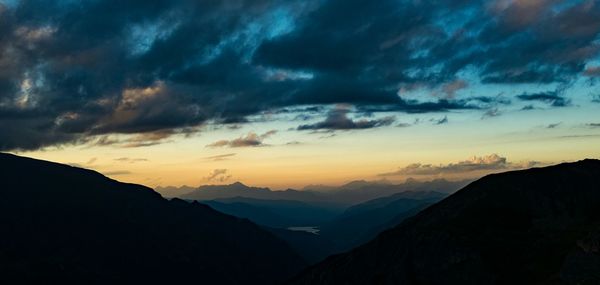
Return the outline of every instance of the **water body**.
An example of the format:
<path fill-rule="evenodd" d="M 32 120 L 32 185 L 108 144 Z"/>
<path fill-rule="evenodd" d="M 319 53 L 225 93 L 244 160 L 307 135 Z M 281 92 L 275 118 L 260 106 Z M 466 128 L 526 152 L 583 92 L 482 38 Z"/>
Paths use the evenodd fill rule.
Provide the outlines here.
<path fill-rule="evenodd" d="M 302 231 L 318 235 L 320 230 L 317 226 L 300 226 L 296 227 L 289 227 L 286 229 L 293 231 Z"/>

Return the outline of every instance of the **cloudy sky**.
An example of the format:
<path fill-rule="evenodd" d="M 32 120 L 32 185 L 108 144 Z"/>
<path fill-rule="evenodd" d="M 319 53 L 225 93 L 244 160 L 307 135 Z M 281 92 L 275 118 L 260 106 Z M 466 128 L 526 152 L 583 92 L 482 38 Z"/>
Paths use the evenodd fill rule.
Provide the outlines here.
<path fill-rule="evenodd" d="M 116 179 L 154 186 L 232 182 L 238 180 L 251 184 L 281 188 L 320 183 L 334 184 L 356 179 L 404 180 L 408 177 L 467 177 L 483 173 L 591 157 L 600 158 L 600 1 L 539 0 L 451 1 L 388 0 L 374 1 L 344 0 L 195 0 L 56 0 L 0 0 L 0 150 L 95 169 Z"/>

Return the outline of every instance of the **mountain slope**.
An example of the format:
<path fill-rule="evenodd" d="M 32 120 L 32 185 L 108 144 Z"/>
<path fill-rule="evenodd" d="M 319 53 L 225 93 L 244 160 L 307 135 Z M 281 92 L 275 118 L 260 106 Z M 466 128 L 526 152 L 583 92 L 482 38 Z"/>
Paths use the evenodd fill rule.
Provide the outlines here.
<path fill-rule="evenodd" d="M 433 191 L 445 193 L 452 193 L 460 189 L 468 184 L 469 180 L 457 181 L 450 181 L 443 179 L 437 179 L 429 181 L 417 181 L 413 179 L 407 179 L 406 182 L 399 184 L 393 184 L 372 182 L 360 181 L 354 181 L 329 191 L 320 193 L 332 200 L 347 205 L 354 205 L 367 202 L 379 198 L 383 198 L 397 193 L 408 192 L 420 193 Z"/>
<path fill-rule="evenodd" d="M 71 282 L 105 284 L 126 282 L 139 283 L 168 283 L 199 282 L 209 284 L 271 284 L 280 282 L 301 269 L 304 262 L 286 243 L 252 223 L 217 212 L 206 206 L 176 199 L 169 201 L 150 189 L 139 185 L 121 183 L 107 178 L 93 171 L 0 153 L 0 224 L 3 228 L 0 240 L 0 282 L 11 285 L 16 281 L 35 284 Z"/>
<path fill-rule="evenodd" d="M 193 192 L 179 196 L 184 199 L 195 200 L 211 200 L 232 198 L 241 197 L 266 200 L 285 200 L 308 201 L 312 201 L 317 199 L 315 193 L 289 189 L 284 191 L 272 191 L 268 188 L 250 187 L 239 182 L 227 185 L 207 185 L 201 186 Z"/>
<path fill-rule="evenodd" d="M 395 194 L 388 197 L 380 198 L 362 203 L 349 208 L 341 215 L 331 222 L 324 225 L 320 228 L 320 234 L 336 243 L 336 249 L 338 252 L 345 251 L 368 241 L 375 237 L 379 233 L 400 223 L 405 219 L 414 215 L 428 206 L 442 199 L 447 195 L 437 192 L 415 192 L 409 191 Z"/>
<path fill-rule="evenodd" d="M 347 253 L 331 257 L 304 272 L 294 280 L 292 284 L 560 284 L 599 284 L 600 265 L 597 234 L 600 227 L 600 160 L 585 160 L 579 162 L 562 164 L 555 166 L 486 176 L 379 236 L 370 242 Z"/>
<path fill-rule="evenodd" d="M 194 188 L 196 187 L 192 187 L 184 185 L 185 186 L 175 187 L 171 186 L 163 187 L 158 187 L 154 189 L 157 192 L 162 196 L 166 198 L 177 198 L 190 193 L 198 189 Z"/>
<path fill-rule="evenodd" d="M 334 253 L 335 246 L 332 242 L 320 235 L 303 231 L 294 231 L 285 229 L 264 227 L 265 229 L 285 241 L 300 255 L 311 264 L 321 261 L 328 256 Z"/>
<path fill-rule="evenodd" d="M 313 226 L 328 222 L 341 213 L 342 209 L 338 207 L 315 205 L 299 201 L 281 200 L 267 200 L 239 197 L 229 198 L 205 201 L 199 201 L 208 205 L 218 211 L 235 216 L 248 219 L 258 224 L 274 227 L 281 227 L 285 228 L 295 226 Z"/>

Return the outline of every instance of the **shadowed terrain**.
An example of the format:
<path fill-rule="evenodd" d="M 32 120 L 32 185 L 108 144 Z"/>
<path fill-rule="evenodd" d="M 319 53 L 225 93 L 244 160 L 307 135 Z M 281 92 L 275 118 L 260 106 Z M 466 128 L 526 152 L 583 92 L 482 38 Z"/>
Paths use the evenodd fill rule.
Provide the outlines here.
<path fill-rule="evenodd" d="M 222 214 L 196 202 L 191 203 L 176 199 L 168 201 L 149 188 L 138 185 L 121 183 L 107 178 L 94 171 L 6 154 L 0 154 L 0 224 L 2 228 L 0 239 L 0 281 L 10 285 L 16 281 L 34 284 L 72 282 L 106 284 L 125 282 L 140 284 L 156 283 L 253 284 L 276 284 L 290 277 L 304 267 L 306 262 L 283 241 L 249 221 Z"/>
<path fill-rule="evenodd" d="M 373 239 L 378 234 L 383 231 L 393 227 L 422 210 L 447 196 L 446 194 L 432 191 L 428 192 L 420 192 L 409 191 L 398 193 L 390 196 L 372 200 L 350 207 L 342 214 L 332 221 L 321 226 L 320 233 L 323 237 L 336 242 L 336 252 L 345 251 Z"/>
<path fill-rule="evenodd" d="M 599 244 L 600 214 L 600 160 L 585 160 L 574 163 L 566 163 L 550 167 L 503 173 L 486 176 L 379 236 L 368 243 L 349 252 L 331 257 L 308 269 L 293 280 L 292 284 L 537 284 L 600 284 Z"/>

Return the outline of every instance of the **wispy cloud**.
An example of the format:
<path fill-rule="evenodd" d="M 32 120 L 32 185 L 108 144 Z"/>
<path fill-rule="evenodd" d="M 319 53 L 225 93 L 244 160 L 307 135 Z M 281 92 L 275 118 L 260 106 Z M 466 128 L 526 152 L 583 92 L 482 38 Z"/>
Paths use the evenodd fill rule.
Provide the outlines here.
<path fill-rule="evenodd" d="M 390 125 L 395 121 L 394 117 L 390 116 L 379 119 L 368 120 L 364 119 L 358 120 L 354 120 L 348 117 L 350 110 L 347 106 L 337 106 L 337 107 L 329 111 L 324 121 L 319 122 L 312 124 L 299 125 L 296 130 L 346 130 L 365 129 L 376 128 Z"/>
<path fill-rule="evenodd" d="M 227 160 L 231 158 L 237 154 L 235 153 L 227 153 L 229 154 L 225 154 L 210 156 L 204 158 L 207 160 L 216 161 L 220 161 Z"/>
<path fill-rule="evenodd" d="M 443 118 L 436 120 L 434 120 L 435 124 L 438 125 L 447 124 L 449 121 L 447 116 L 444 116 Z"/>
<path fill-rule="evenodd" d="M 584 71 L 584 73 L 586 76 L 593 77 L 600 77 L 600 66 L 589 66 L 591 67 L 587 67 Z"/>
<path fill-rule="evenodd" d="M 491 108 L 493 109 L 489 109 L 483 114 L 482 119 L 490 118 L 500 116 L 501 114 L 500 110 L 497 108 Z"/>
<path fill-rule="evenodd" d="M 545 127 L 548 129 L 554 129 L 558 127 L 563 123 L 561 122 L 557 122 L 559 123 L 555 123 L 549 124 Z"/>
<path fill-rule="evenodd" d="M 278 132 L 276 130 L 272 130 L 260 135 L 253 132 L 250 132 L 247 134 L 238 138 L 230 140 L 220 140 L 207 145 L 207 147 L 217 148 L 220 147 L 228 147 L 232 148 L 245 147 L 251 147 L 268 146 L 263 141 Z"/>
<path fill-rule="evenodd" d="M 430 164 L 413 163 L 392 172 L 379 174 L 379 176 L 432 176 L 448 174 L 463 174 L 471 172 L 515 169 L 531 167 L 540 164 L 539 162 L 531 161 L 523 163 L 516 163 L 510 162 L 504 157 L 494 154 L 480 157 L 475 156 L 466 160 L 454 163 L 434 165 Z"/>
<path fill-rule="evenodd" d="M 588 123 L 587 126 L 589 127 L 596 128 L 600 128 L 600 123 Z"/>
<path fill-rule="evenodd" d="M 132 174 L 132 172 L 124 170 L 118 170 L 114 171 L 110 171 L 104 172 L 101 173 L 107 176 L 114 176 L 127 175 Z"/>
<path fill-rule="evenodd" d="M 114 159 L 114 161 L 122 162 L 126 163 L 130 163 L 145 162 L 149 161 L 148 159 L 144 158 L 133 158 L 125 157 L 122 157 Z"/>
<path fill-rule="evenodd" d="M 206 181 L 211 182 L 224 182 L 230 179 L 232 176 L 229 174 L 227 169 L 213 169 L 206 177 L 202 178 Z"/>

